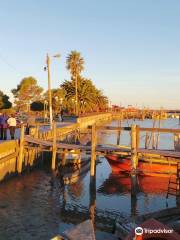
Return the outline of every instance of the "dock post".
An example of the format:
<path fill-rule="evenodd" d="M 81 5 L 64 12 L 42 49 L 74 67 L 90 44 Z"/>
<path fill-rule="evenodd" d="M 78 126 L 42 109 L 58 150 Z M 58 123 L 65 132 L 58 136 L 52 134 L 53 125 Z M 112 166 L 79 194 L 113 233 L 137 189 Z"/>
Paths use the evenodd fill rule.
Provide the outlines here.
<path fill-rule="evenodd" d="M 65 149 L 62 154 L 62 160 L 61 165 L 64 166 L 66 165 L 66 159 L 68 152 L 68 151 L 69 150 Z"/>
<path fill-rule="evenodd" d="M 55 170 L 56 164 L 56 153 L 57 149 L 56 142 L 56 124 L 57 123 L 53 122 L 53 130 L 52 128 L 53 134 L 53 140 L 52 155 L 52 162 L 51 169 L 54 170 Z"/>
<path fill-rule="evenodd" d="M 33 137 L 38 138 L 39 132 L 39 124 L 37 124 L 35 130 L 35 136 Z"/>
<path fill-rule="evenodd" d="M 138 186 L 137 175 L 133 173 L 131 175 L 131 215 L 134 225 L 135 223 L 135 218 L 137 214 L 137 198 Z"/>
<path fill-rule="evenodd" d="M 94 226 L 95 222 L 95 217 L 96 199 L 96 178 L 95 180 L 96 166 L 95 164 L 96 160 L 96 149 L 97 139 L 96 124 L 92 125 L 91 145 L 91 157 L 90 174 L 90 179 L 89 194 L 90 198 L 89 209 L 90 218 L 92 221 Z"/>
<path fill-rule="evenodd" d="M 91 142 L 91 160 L 90 173 L 91 181 L 94 180 L 95 176 L 95 168 L 96 152 L 96 144 L 97 140 L 96 131 L 96 125 L 94 125 L 96 124 L 92 125 L 92 129 Z"/>
<path fill-rule="evenodd" d="M 89 198 L 90 196 L 89 203 L 89 215 L 92 222 L 95 228 L 95 217 L 96 201 L 96 183 L 94 180 L 93 183 L 90 184 L 89 191 Z"/>
<path fill-rule="evenodd" d="M 137 145 L 136 136 L 137 138 L 136 131 L 136 125 L 134 124 L 132 125 L 131 126 L 131 156 L 132 170 L 136 170 L 137 164 L 137 147 L 136 143 Z"/>
<path fill-rule="evenodd" d="M 154 130 L 152 133 L 152 149 L 156 149 L 156 138 Z"/>
<path fill-rule="evenodd" d="M 22 166 L 24 151 L 24 125 L 21 125 L 20 136 L 20 141 L 19 154 L 18 159 L 17 170 L 19 174 L 22 172 Z"/>
<path fill-rule="evenodd" d="M 138 149 L 140 145 L 140 132 L 139 125 L 137 125 L 136 128 L 136 148 Z"/>
<path fill-rule="evenodd" d="M 146 132 L 145 139 L 145 149 L 148 149 L 148 146 L 149 136 L 148 132 Z"/>
<path fill-rule="evenodd" d="M 180 163 L 177 163 L 177 173 L 176 177 L 177 187 L 177 192 L 176 190 L 177 194 L 176 199 L 176 204 L 178 208 L 180 205 Z"/>
<path fill-rule="evenodd" d="M 120 140 L 121 130 L 119 129 L 117 133 L 117 145 L 120 145 Z M 119 120 L 119 125 L 118 123 L 119 126 L 117 127 L 121 128 L 121 120 Z"/>

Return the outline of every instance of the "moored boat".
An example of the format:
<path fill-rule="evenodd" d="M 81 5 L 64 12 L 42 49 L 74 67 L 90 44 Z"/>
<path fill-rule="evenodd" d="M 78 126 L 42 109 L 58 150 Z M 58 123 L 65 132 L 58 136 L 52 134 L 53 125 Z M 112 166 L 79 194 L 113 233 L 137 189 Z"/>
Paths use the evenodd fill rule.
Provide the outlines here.
<path fill-rule="evenodd" d="M 176 176 L 177 170 L 177 163 L 175 162 L 171 162 L 166 160 L 162 160 L 158 161 L 159 160 L 154 161 L 153 159 L 149 160 L 139 159 L 137 168 L 140 175 L 156 176 L 167 177 L 172 176 Z M 131 159 L 129 158 L 121 158 L 119 155 L 115 154 L 108 154 L 110 155 L 106 155 L 106 159 L 107 159 L 111 167 L 113 172 L 131 172 L 132 168 Z"/>

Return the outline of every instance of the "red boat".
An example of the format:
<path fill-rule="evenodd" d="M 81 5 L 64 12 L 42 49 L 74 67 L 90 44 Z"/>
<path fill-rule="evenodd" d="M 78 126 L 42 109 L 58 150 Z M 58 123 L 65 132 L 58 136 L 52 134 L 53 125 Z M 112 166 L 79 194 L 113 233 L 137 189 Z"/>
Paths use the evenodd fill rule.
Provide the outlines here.
<path fill-rule="evenodd" d="M 139 159 L 138 164 L 138 168 L 137 168 L 140 175 L 156 176 L 167 177 L 172 176 L 176 176 L 177 172 L 177 164 L 176 162 L 172 164 L 173 163 L 170 164 L 169 162 L 164 160 L 165 161 L 158 162 L 157 160 L 155 161 L 144 161 L 146 160 Z M 113 172 L 122 172 L 126 173 L 127 172 L 131 172 L 132 168 L 131 159 L 127 158 L 123 158 L 119 157 L 120 156 L 116 154 L 112 154 L 110 155 L 106 155 L 106 157 L 111 167 Z"/>

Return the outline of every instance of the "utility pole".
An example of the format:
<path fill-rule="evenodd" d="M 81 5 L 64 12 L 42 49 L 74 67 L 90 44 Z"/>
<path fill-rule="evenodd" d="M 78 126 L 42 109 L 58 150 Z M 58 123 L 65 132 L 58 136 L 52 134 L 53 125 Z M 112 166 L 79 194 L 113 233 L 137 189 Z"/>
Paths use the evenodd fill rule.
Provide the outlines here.
<path fill-rule="evenodd" d="M 52 128 L 53 117 L 52 114 L 52 100 L 51 85 L 50 70 L 50 59 L 48 53 L 47 55 L 47 63 L 48 77 L 48 92 L 49 104 L 49 108 L 50 122 L 50 128 Z"/>

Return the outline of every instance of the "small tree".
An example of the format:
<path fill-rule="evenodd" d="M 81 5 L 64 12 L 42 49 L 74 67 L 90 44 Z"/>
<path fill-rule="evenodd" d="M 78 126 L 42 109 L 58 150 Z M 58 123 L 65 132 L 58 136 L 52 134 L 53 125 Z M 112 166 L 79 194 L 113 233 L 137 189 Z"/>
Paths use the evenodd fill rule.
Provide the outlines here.
<path fill-rule="evenodd" d="M 8 109 L 12 107 L 12 104 L 9 100 L 9 96 L 8 96 L 1 91 L 0 92 L 0 109 Z"/>
<path fill-rule="evenodd" d="M 32 103 L 31 103 L 30 107 L 32 111 L 43 111 L 44 110 L 44 106 L 43 102 L 39 101 L 37 101 Z"/>
<path fill-rule="evenodd" d="M 102 91 L 97 89 L 90 79 L 82 78 L 84 77 L 79 76 L 78 79 L 78 100 L 79 98 L 78 104 L 78 108 L 81 114 L 82 113 L 96 111 L 101 111 L 107 108 L 108 104 L 108 102 L 107 97 L 103 95 Z M 76 82 L 72 81 L 65 80 L 63 84 L 61 86 L 65 93 L 65 98 L 67 102 L 67 107 L 73 111 L 75 102 L 75 83 Z"/>
<path fill-rule="evenodd" d="M 18 84 L 16 89 L 12 89 L 12 93 L 13 93 L 15 99 L 15 103 L 18 109 L 24 111 L 29 111 L 30 109 L 30 105 L 32 102 L 39 101 L 41 98 L 41 94 L 43 90 L 40 86 L 37 85 L 37 81 L 35 78 L 31 77 L 27 77 L 23 79 L 22 80 L 19 85 Z"/>

